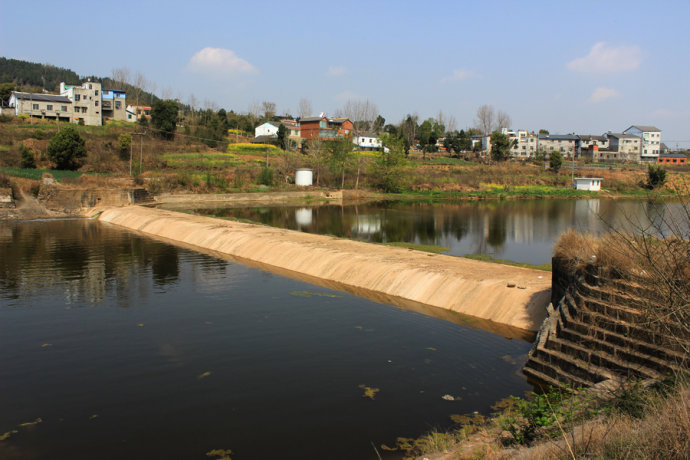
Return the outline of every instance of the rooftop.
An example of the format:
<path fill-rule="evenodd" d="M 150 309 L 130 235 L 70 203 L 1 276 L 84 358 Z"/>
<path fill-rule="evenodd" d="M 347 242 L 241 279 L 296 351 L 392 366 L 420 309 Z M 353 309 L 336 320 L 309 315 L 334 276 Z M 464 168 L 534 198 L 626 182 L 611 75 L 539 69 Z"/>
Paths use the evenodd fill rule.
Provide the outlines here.
<path fill-rule="evenodd" d="M 629 129 L 634 128 L 638 129 L 643 132 L 661 132 L 661 130 L 653 126 L 645 125 L 632 125 Z"/>
<path fill-rule="evenodd" d="M 54 95 L 50 94 L 31 93 L 21 92 L 14 92 L 12 93 L 17 99 L 24 100 L 38 101 L 49 102 L 64 103 L 71 104 L 71 100 L 65 96 Z"/>

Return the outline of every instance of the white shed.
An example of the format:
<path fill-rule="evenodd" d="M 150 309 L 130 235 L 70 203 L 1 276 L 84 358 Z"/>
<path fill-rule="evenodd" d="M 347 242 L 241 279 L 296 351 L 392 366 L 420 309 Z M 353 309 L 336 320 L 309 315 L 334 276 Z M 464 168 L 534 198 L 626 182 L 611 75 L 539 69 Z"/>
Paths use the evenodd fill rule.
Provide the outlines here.
<path fill-rule="evenodd" d="M 601 188 L 601 184 L 602 178 L 575 178 L 576 184 L 576 189 L 578 190 L 595 191 L 599 191 Z"/>

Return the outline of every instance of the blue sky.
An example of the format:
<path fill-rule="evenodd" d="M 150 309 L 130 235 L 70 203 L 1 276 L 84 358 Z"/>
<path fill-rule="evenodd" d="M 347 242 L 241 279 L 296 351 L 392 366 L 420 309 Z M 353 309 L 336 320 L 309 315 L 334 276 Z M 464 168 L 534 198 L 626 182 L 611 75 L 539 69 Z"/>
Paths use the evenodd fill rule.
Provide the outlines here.
<path fill-rule="evenodd" d="M 662 140 L 672 147 L 690 145 L 690 1 L 473 2 L 449 1 L 251 2 L 169 1 L 165 2 L 19 1 L 0 0 L 0 55 L 69 68 L 82 75 L 110 76 L 114 68 L 125 67 L 155 82 L 158 95 L 166 91 L 186 103 L 192 93 L 199 102 L 213 101 L 216 107 L 245 112 L 253 102 L 273 101 L 281 112 L 297 113 L 301 97 L 310 100 L 315 112 L 333 113 L 349 99 L 371 100 L 388 122 L 398 122 L 407 113 L 417 113 L 423 119 L 442 112 L 456 118 L 458 128 L 472 126 L 478 106 L 488 104 L 511 115 L 513 128 L 533 130 L 544 128 L 556 133 L 600 134 L 607 131 L 621 131 L 633 124 L 650 124 L 662 128 Z"/>

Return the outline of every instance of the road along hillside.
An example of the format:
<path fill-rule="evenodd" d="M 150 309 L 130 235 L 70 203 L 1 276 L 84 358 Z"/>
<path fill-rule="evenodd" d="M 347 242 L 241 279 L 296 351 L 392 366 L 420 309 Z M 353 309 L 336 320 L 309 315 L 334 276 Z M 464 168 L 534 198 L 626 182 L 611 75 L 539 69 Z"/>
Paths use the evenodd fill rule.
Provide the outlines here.
<path fill-rule="evenodd" d="M 321 280 L 328 286 L 355 293 L 359 290 L 377 294 L 383 299 L 395 299 L 439 308 L 530 331 L 537 331 L 545 316 L 551 293 L 551 274 L 546 272 L 412 250 L 250 224 L 192 215 L 138 206 L 94 210 L 99 220 L 190 248 L 227 255 L 281 273 L 292 273 L 304 276 L 308 279 Z"/>

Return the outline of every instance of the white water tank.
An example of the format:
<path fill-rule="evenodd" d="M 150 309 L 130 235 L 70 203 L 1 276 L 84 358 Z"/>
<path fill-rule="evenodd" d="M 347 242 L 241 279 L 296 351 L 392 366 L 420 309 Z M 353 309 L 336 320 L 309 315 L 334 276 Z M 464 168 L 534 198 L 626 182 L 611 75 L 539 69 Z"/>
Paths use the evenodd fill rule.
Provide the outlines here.
<path fill-rule="evenodd" d="M 312 169 L 303 168 L 301 169 L 297 169 L 295 175 L 295 184 L 299 186 L 312 186 L 313 178 L 313 174 Z"/>

